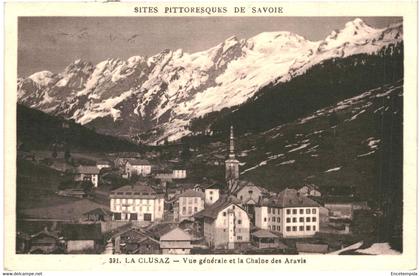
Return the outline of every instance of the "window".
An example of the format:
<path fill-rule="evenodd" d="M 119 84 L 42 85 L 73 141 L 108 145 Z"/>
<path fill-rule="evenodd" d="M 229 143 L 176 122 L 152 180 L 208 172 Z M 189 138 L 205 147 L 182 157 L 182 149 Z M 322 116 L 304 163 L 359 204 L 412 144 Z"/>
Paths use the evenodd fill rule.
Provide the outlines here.
<path fill-rule="evenodd" d="M 194 203 L 197 203 L 198 202 L 197 198 L 194 198 Z"/>
<path fill-rule="evenodd" d="M 223 212 L 223 216 L 226 216 L 226 212 Z"/>
<path fill-rule="evenodd" d="M 290 209 L 286 209 L 286 213 L 289 214 L 290 214 Z"/>
<path fill-rule="evenodd" d="M 299 231 L 304 231 L 304 226 L 299 226 Z"/>
<path fill-rule="evenodd" d="M 121 213 L 114 213 L 114 220 L 121 220 Z"/>
<path fill-rule="evenodd" d="M 295 217 L 293 217 L 292 220 L 294 223 L 297 222 L 297 218 Z"/>
<path fill-rule="evenodd" d="M 213 191 L 208 192 L 210 193 L 211 196 L 213 193 Z"/>
<path fill-rule="evenodd" d="M 291 227 L 289 226 L 287 226 L 286 229 L 287 232 L 290 232 L 291 231 Z"/>
<path fill-rule="evenodd" d="M 240 220 L 237 221 L 238 224 L 242 224 L 242 221 Z"/>
<path fill-rule="evenodd" d="M 277 223 L 280 223 L 280 217 L 277 218 Z"/>
<path fill-rule="evenodd" d="M 299 222 L 304 222 L 304 218 L 302 217 L 300 217 L 299 220 Z"/>
<path fill-rule="evenodd" d="M 293 231 L 297 231 L 297 227 L 295 226 L 293 226 L 292 229 Z"/>
<path fill-rule="evenodd" d="M 310 222 L 311 220 L 311 218 L 310 217 L 306 217 L 306 222 Z"/>
<path fill-rule="evenodd" d="M 267 218 L 264 218 L 264 222 L 268 221 L 267 220 Z"/>
<path fill-rule="evenodd" d="M 182 214 L 185 215 L 186 213 L 186 207 L 182 207 Z"/>
<path fill-rule="evenodd" d="M 242 236 L 237 236 L 237 240 L 242 240 Z"/>
<path fill-rule="evenodd" d="M 306 231 L 310 231 L 311 227 L 310 226 L 306 226 Z"/>
<path fill-rule="evenodd" d="M 304 214 L 304 209 L 299 209 L 299 213 L 302 214 Z"/>
<path fill-rule="evenodd" d="M 313 231 L 316 231 L 316 226 L 313 226 Z"/>
<path fill-rule="evenodd" d="M 310 214 L 311 212 L 311 210 L 310 209 L 306 209 L 306 214 Z"/>
<path fill-rule="evenodd" d="M 254 191 L 250 190 L 247 192 L 251 195 L 254 193 L 252 192 Z"/>
<path fill-rule="evenodd" d="M 214 200 L 212 199 L 214 198 L 210 197 L 210 201 Z"/>
<path fill-rule="evenodd" d="M 241 194 L 240 198 L 241 202 L 243 200 L 243 196 Z"/>
<path fill-rule="evenodd" d="M 293 209 L 292 212 L 293 214 L 297 214 L 297 209 Z"/>
<path fill-rule="evenodd" d="M 198 208 L 196 207 L 194 207 L 194 212 L 198 212 Z"/>
<path fill-rule="evenodd" d="M 271 209 L 272 208 L 268 207 L 268 212 L 267 210 L 268 214 L 271 214 Z"/>
<path fill-rule="evenodd" d="M 290 218 L 286 218 L 286 223 L 290 223 L 291 221 L 291 219 Z"/>
<path fill-rule="evenodd" d="M 272 217 L 272 222 L 275 222 L 276 218 L 274 217 Z"/>
<path fill-rule="evenodd" d="M 277 226 L 277 231 L 279 231 L 280 233 L 281 229 L 280 226 Z"/>
<path fill-rule="evenodd" d="M 312 214 L 316 214 L 316 208 L 313 208 L 312 210 Z"/>
<path fill-rule="evenodd" d="M 316 217 L 312 217 L 312 222 L 316 222 Z"/>

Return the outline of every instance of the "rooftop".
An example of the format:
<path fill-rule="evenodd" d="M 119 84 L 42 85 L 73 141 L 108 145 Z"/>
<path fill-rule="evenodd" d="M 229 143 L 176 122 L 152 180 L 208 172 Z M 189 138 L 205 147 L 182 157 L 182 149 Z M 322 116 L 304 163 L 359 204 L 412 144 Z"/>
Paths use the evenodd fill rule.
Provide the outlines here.
<path fill-rule="evenodd" d="M 278 238 L 280 237 L 276 235 L 267 230 L 261 229 L 256 231 L 252 233 L 251 232 L 251 236 L 254 236 L 258 238 Z"/>
<path fill-rule="evenodd" d="M 111 191 L 110 195 L 111 199 L 113 197 L 136 198 L 153 199 L 160 196 L 154 189 L 144 183 L 140 182 L 137 183 L 133 185 L 126 185 L 115 190 Z"/>
<path fill-rule="evenodd" d="M 99 174 L 100 170 L 95 166 L 80 166 L 77 168 L 77 172 L 80 174 Z"/>
<path fill-rule="evenodd" d="M 278 195 L 263 199 L 259 204 L 261 206 L 267 206 L 279 208 L 296 207 L 319 207 L 320 205 L 315 201 L 307 197 L 302 195 L 294 189 L 290 189 L 286 188 L 286 189 L 279 193 Z"/>
<path fill-rule="evenodd" d="M 207 207 L 194 215 L 194 217 L 199 218 L 203 218 L 203 217 L 212 219 L 216 219 L 220 211 L 221 211 L 229 206 L 233 204 L 238 207 L 242 209 L 238 204 L 237 199 L 231 196 L 231 197 L 222 196 L 222 197 L 213 204 L 211 206 Z"/>
<path fill-rule="evenodd" d="M 177 227 L 178 228 L 173 229 L 160 237 L 160 241 L 191 241 L 192 239 L 192 237 L 187 233 L 183 230 Z"/>

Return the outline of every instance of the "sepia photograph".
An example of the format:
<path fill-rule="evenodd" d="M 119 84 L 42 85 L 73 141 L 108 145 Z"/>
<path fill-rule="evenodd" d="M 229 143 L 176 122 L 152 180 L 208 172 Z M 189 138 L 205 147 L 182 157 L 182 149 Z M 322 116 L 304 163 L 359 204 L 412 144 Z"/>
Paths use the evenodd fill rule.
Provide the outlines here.
<path fill-rule="evenodd" d="M 404 17 L 381 16 L 322 17 L 127 17 L 21 16 L 17 23 L 16 193 L 15 254 L 150 254 L 333 255 L 403 255 L 403 171 Z"/>

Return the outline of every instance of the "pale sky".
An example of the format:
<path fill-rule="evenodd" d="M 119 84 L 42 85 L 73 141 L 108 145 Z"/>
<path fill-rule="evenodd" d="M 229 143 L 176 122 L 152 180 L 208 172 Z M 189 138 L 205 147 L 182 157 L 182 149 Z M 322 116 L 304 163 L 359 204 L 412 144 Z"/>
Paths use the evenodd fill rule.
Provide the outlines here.
<path fill-rule="evenodd" d="M 251 37 L 259 33 L 269 31 L 289 31 L 314 41 L 324 39 L 333 29 L 342 29 L 345 23 L 357 17 L 159 17 L 20 17 L 18 23 L 18 76 L 23 77 L 42 70 L 47 70 L 57 73 L 62 72 L 67 65 L 80 58 L 91 62 L 95 64 L 108 58 L 119 58 L 126 59 L 134 55 L 151 56 L 160 52 L 165 49 L 175 50 L 181 48 L 186 52 L 191 53 L 207 49 L 218 44 L 234 34 L 240 39 Z M 382 28 L 392 23 L 402 21 L 402 17 L 359 17 L 373 27 Z"/>

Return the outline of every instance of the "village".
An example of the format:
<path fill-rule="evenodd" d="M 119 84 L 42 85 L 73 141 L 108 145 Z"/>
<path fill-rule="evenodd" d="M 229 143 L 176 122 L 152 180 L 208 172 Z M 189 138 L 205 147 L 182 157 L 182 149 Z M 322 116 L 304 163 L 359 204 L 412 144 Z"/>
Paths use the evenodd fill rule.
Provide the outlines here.
<path fill-rule="evenodd" d="M 190 172 L 181 162 L 173 164 L 154 164 L 146 158 L 131 156 L 96 161 L 96 164 L 78 165 L 71 181 L 61 183 L 56 195 L 69 201 L 53 208 L 47 206 L 30 209 L 18 217 L 16 236 L 16 252 L 23 254 L 306 254 L 372 254 L 377 246 L 382 246 L 369 237 L 374 232 L 372 219 L 380 215 L 377 210 L 372 210 L 366 201 L 359 199 L 354 187 L 340 185 L 319 187 L 313 184 L 300 185 L 295 183 L 279 192 L 275 192 L 242 178 L 240 174 L 240 163 L 236 155 L 234 128 L 231 126 L 228 147 L 228 155 L 224 157 L 225 181 L 219 181 L 203 176 L 203 181 L 191 181 L 189 177 Z M 56 170 L 67 171 L 67 164 Z M 117 182 L 114 175 L 118 174 Z"/>

